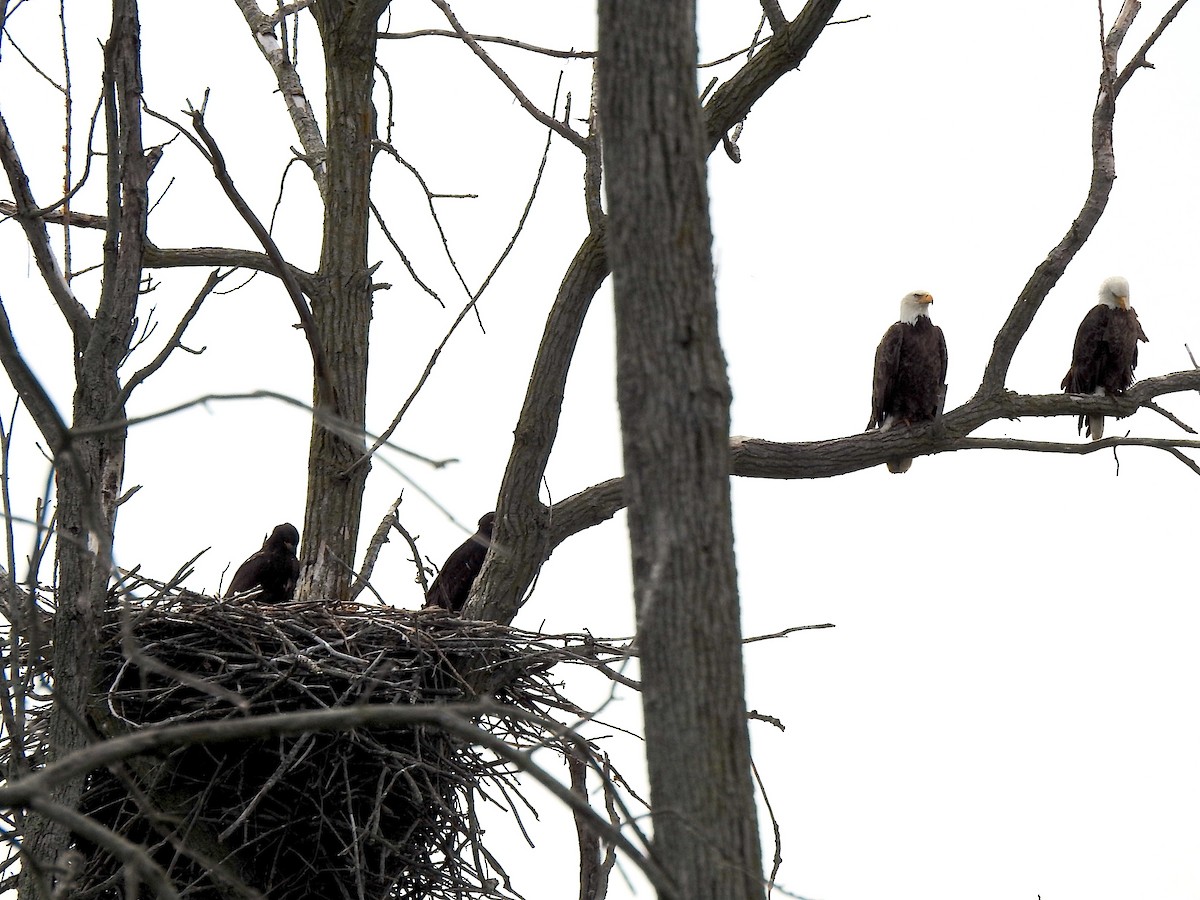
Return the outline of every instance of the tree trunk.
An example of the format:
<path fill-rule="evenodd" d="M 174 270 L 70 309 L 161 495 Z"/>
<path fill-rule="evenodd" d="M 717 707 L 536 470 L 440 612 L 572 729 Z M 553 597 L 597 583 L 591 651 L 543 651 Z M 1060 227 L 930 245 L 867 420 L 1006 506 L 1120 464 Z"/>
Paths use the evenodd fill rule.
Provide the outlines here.
<path fill-rule="evenodd" d="M 670 874 L 680 898 L 734 900 L 764 896 L 743 691 L 741 639 L 729 491 L 729 386 L 718 334 L 706 187 L 704 132 L 696 93 L 695 0 L 601 0 L 599 7 L 599 94 L 609 208 L 608 250 L 613 269 L 617 327 L 618 393 L 622 427 L 656 862 Z"/>
<path fill-rule="evenodd" d="M 377 20 L 387 5 L 386 0 L 357 4 L 323 0 L 311 8 L 322 37 L 326 66 L 327 143 L 324 233 L 319 274 L 320 294 L 312 298 L 314 320 L 330 371 L 333 398 L 323 398 L 319 389 L 314 392 L 315 421 L 311 432 L 301 578 L 298 596 L 348 600 L 369 461 L 359 462 L 366 448 L 364 440 L 369 328 L 372 311 L 372 285 L 367 263 L 369 196 L 375 116 L 372 98 L 376 52 Z"/>
<path fill-rule="evenodd" d="M 118 372 L 132 340 L 142 268 L 150 166 L 142 148 L 139 26 L 136 0 L 114 0 L 112 33 L 105 49 L 105 112 L 108 137 L 108 226 L 104 249 L 104 276 L 100 301 L 89 328 L 77 328 L 72 428 L 80 431 L 125 419 Z M 57 510 L 57 605 L 53 625 L 53 706 L 50 713 L 49 758 L 51 762 L 85 745 L 91 739 L 85 720 L 93 683 L 111 559 L 112 536 L 123 479 L 126 433 L 123 426 L 65 439 L 38 422 L 55 453 Z M 24 844 L 25 855 L 19 885 L 21 900 L 44 896 L 56 877 L 45 878 L 41 867 L 58 863 L 71 841 L 66 827 L 30 814 Z M 83 779 L 56 786 L 50 799 L 69 808 L 78 808 Z"/>

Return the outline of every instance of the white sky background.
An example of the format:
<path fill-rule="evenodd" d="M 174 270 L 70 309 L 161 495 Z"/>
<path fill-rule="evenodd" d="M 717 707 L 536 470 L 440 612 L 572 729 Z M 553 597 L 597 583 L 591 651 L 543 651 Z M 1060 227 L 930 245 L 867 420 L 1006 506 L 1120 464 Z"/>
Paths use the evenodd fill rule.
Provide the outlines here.
<path fill-rule="evenodd" d="M 1080 458 L 983 451 L 920 458 L 902 479 L 879 468 L 831 480 L 733 482 L 745 634 L 831 621 L 838 627 L 747 647 L 747 705 L 785 721 L 786 733 L 752 722 L 753 751 L 783 832 L 782 888 L 812 898 L 1200 898 L 1200 802 L 1197 633 L 1192 529 L 1200 481 L 1165 453 L 1130 449 Z M 741 140 L 742 165 L 714 153 L 710 173 L 722 330 L 734 391 L 733 432 L 776 440 L 819 440 L 859 432 L 868 420 L 873 350 L 906 291 L 930 290 L 950 347 L 949 407 L 973 394 L 996 332 L 1025 280 L 1067 229 L 1085 197 L 1099 53 L 1095 3 L 854 2 L 844 3 L 839 18 L 872 17 L 828 29 L 806 61 L 756 105 Z M 1119 99 L 1116 126 L 1118 181 L 1101 225 L 1045 303 L 1011 367 L 1010 388 L 1053 393 L 1066 370 L 1075 329 L 1105 275 L 1125 274 L 1149 338 L 1137 373 L 1143 377 L 1190 367 L 1184 344 L 1200 345 L 1197 269 L 1200 136 L 1200 11 L 1186 8 Z M 267 401 L 214 403 L 131 431 L 126 483 L 145 486 L 119 515 L 117 560 L 163 578 L 205 546 L 190 587 L 216 591 L 223 569 L 247 556 L 277 522 L 302 520 L 308 419 L 293 408 Z M 542 324 L 568 260 L 585 233 L 579 153 L 557 139 L 528 229 L 479 306 L 488 333 L 465 323 L 394 439 L 417 453 L 462 460 L 438 472 L 396 454 L 384 454 L 467 524 L 492 507 Z M 397 95 L 395 145 L 437 192 L 480 194 L 479 199 L 438 201 L 452 247 L 474 288 L 508 240 L 536 171 L 544 135 L 465 48 L 441 38 L 380 45 Z M 251 205 L 267 218 L 295 138 L 268 71 L 233 3 L 211 3 L 185 22 L 174 3 L 146 2 L 142 11 L 146 101 L 170 116 L 211 88 L 208 121 Z M 266 388 L 307 399 L 312 366 L 284 290 L 262 275 L 243 291 L 210 299 L 184 339 L 204 355 L 176 357 L 132 398 L 133 416 L 206 394 Z M 385 427 L 464 301 L 411 176 L 380 156 L 375 197 L 417 268 L 448 302 L 446 311 L 415 287 L 382 239 L 371 255 L 383 261 L 372 329 L 370 427 Z M 623 516 L 560 547 L 516 625 L 624 636 L 633 629 Z M 621 472 L 608 291 L 593 304 L 573 370 L 548 485 L 555 500 Z M 177 179 L 151 218 L 150 238 L 161 246 L 219 245 L 257 248 L 189 144 L 177 139 L 155 173 L 154 189 Z M 0 225 L 0 289 L 20 343 L 65 410 L 71 401 L 69 341 L 13 222 Z M 4 43 L 0 104 L 43 203 L 58 197 L 61 102 Z M 554 900 L 574 893 L 575 840 L 569 817 L 546 798 L 527 852 L 504 818 L 490 824 L 519 889 L 531 900 Z M 467 29 L 560 47 L 594 48 L 594 9 L 551 2 L 458 2 L 453 6 Z M 363 541 L 402 489 L 401 519 L 438 563 L 465 535 L 381 460 L 368 482 Z M 313 270 L 320 244 L 315 191 L 299 166 L 290 174 L 276 234 L 293 263 Z M 745 47 L 757 23 L 757 3 L 701 3 L 702 59 Z M 98 54 L 86 4 L 71 4 L 79 145 L 95 93 Z M 24 48 L 58 78 L 56 3 L 28 1 L 9 25 Z M 28 515 L 47 475 L 31 422 L 17 418 L 13 503 Z M 166 272 L 154 299 L 162 324 L 138 359 L 151 358 L 208 273 Z M 560 64 L 499 47 L 492 51 L 536 103 L 548 108 Z M 393 541 L 375 572 L 374 585 L 395 605 L 420 605 L 407 549 Z M 993 423 L 983 434 L 1074 441 L 1073 419 Z M 445 26 L 432 4 L 395 4 L 390 30 Z M 322 101 L 315 28 L 301 36 L 301 69 L 311 100 Z M 1172 437 L 1175 426 L 1144 411 L 1109 432 Z M 1147 0 L 1121 57 L 1127 60 L 1170 3 Z M 564 66 L 576 113 L 585 113 L 590 66 Z M 621 691 L 605 717 L 637 727 L 638 697 Z M 616 763 L 638 780 L 638 745 L 613 739 Z M 1200 425 L 1197 399 L 1176 394 L 1163 405 Z M 82 300 L 94 303 L 96 274 L 75 281 Z M 170 136 L 148 119 L 148 144 Z M 604 686 L 585 681 L 579 695 L 601 697 Z M 101 212 L 95 192 L 75 209 Z M 629 895 L 617 877 L 610 897 Z"/>

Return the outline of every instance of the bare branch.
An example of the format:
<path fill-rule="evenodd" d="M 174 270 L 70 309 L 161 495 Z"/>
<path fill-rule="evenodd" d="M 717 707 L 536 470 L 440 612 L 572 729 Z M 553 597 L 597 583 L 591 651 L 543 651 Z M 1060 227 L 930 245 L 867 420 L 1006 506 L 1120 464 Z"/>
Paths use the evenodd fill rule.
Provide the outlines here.
<path fill-rule="evenodd" d="M 265 253 L 234 248 L 208 247 L 180 248 L 160 248 L 147 241 L 144 259 L 146 268 L 218 267 L 234 269 L 240 268 L 278 276 L 277 264 Z M 104 230 L 107 226 L 107 217 L 72 211 L 68 217 L 56 208 L 38 213 L 45 223 Z M 285 262 L 288 273 L 294 278 L 304 294 L 311 296 L 316 293 L 316 281 L 311 273 Z M 0 213 L 17 216 L 17 207 L 12 201 L 0 200 Z"/>
<path fill-rule="evenodd" d="M 389 507 L 376 529 L 364 555 L 364 559 L 358 576 L 350 591 L 350 599 L 354 600 L 367 585 L 370 579 L 373 569 L 383 545 L 388 542 L 388 535 L 392 527 L 398 523 L 398 508 L 403 498 L 402 494 Z"/>
<path fill-rule="evenodd" d="M 780 31 L 728 81 L 721 86 L 705 106 L 709 153 L 721 143 L 722 136 L 748 115 L 753 105 L 778 80 L 801 63 L 836 11 L 840 0 L 809 0 L 802 12 L 790 23 Z"/>
<path fill-rule="evenodd" d="M 580 883 L 579 900 L 604 900 L 607 886 L 607 873 L 602 864 L 599 835 L 590 827 L 590 823 L 576 811 L 574 815 L 580 861 Z M 586 804 L 588 799 L 587 779 L 588 761 L 576 753 L 569 753 L 566 758 L 572 792 Z"/>
<path fill-rule="evenodd" d="M 227 277 L 232 271 L 222 274 L 215 270 L 210 275 L 192 303 L 179 322 L 173 334 L 153 360 L 134 374 L 122 387 L 118 397 L 118 405 L 123 407 L 134 389 L 146 379 L 160 369 L 174 350 L 182 346 L 181 341 L 184 332 L 199 310 L 203 302 L 221 281 Z"/>
<path fill-rule="evenodd" d="M 327 186 L 325 159 L 326 147 L 316 116 L 308 99 L 299 76 L 274 30 L 283 17 L 311 6 L 311 0 L 282 7 L 270 16 L 262 11 L 255 0 L 234 0 L 250 28 L 260 50 L 274 72 L 279 89 L 304 151 L 304 160 L 311 170 L 319 191 L 324 199 Z"/>
<path fill-rule="evenodd" d="M 582 151 L 587 152 L 586 140 L 572 129 L 543 112 L 533 104 L 500 66 L 495 63 L 475 39 L 461 25 L 445 0 L 431 0 L 442 11 L 456 33 L 460 38 L 509 90 L 524 109 L 539 122 L 566 139 Z"/>
<path fill-rule="evenodd" d="M 472 614 L 499 621 L 509 621 L 519 607 L 521 596 L 549 550 L 550 513 L 537 497 L 542 478 L 557 431 L 566 377 L 585 315 L 592 299 L 610 270 L 604 244 L 604 219 L 591 222 L 592 227 L 569 266 L 549 315 L 515 432 L 513 448 L 501 486 L 498 507 L 497 538 L 510 552 L 490 555 L 472 591 L 487 600 L 485 606 Z M 716 92 L 705 108 L 709 152 L 716 148 L 725 132 L 744 119 L 755 101 L 773 84 L 802 61 L 838 6 L 838 0 L 810 0 L 801 14 Z M 506 521 L 510 518 L 522 526 L 510 533 Z"/>
<path fill-rule="evenodd" d="M 234 185 L 219 147 L 205 125 L 203 111 L 192 109 L 190 113 L 197 134 L 207 149 L 217 180 L 231 202 L 258 239 L 283 283 L 300 319 L 313 361 L 318 407 L 328 407 L 332 412 L 338 409 L 331 373 L 312 314 L 298 284 L 291 275 L 291 271 L 273 238 Z"/>
<path fill-rule="evenodd" d="M 1102 397 L 1064 394 L 1024 395 L 1008 392 L 972 400 L 944 416 L 940 437 L 933 427 L 868 432 L 824 441 L 785 443 L 745 437 L 731 437 L 731 474 L 742 477 L 791 479 L 831 477 L 880 465 L 891 457 L 935 454 L 959 450 L 1002 449 L 1074 454 L 1084 454 L 1108 447 L 1140 446 L 1169 451 L 1180 448 L 1200 450 L 1200 440 L 1158 438 L 1112 437 L 1099 441 L 1067 443 L 1026 441 L 1017 439 L 969 438 L 969 434 L 991 420 L 1030 417 L 1077 416 L 1081 413 L 1102 413 L 1107 416 L 1126 417 L 1142 407 L 1155 408 L 1154 397 L 1200 389 L 1200 368 L 1145 379 L 1134 384 L 1124 395 Z M 549 536 L 545 546 L 546 559 L 559 544 L 578 532 L 604 522 L 625 506 L 624 479 L 614 478 L 585 489 L 557 503 L 544 513 L 549 522 Z M 1191 432 L 1183 422 L 1177 424 Z"/>
<path fill-rule="evenodd" d="M 610 270 L 604 244 L 605 224 L 603 219 L 582 244 L 568 268 L 548 316 L 514 435 L 513 448 L 501 483 L 495 540 L 509 550 L 504 554 L 490 554 L 472 591 L 487 598 L 487 604 L 474 614 L 499 621 L 510 621 L 519 607 L 521 596 L 544 558 L 547 536 L 542 533 L 548 521 L 548 512 L 538 498 L 542 478 L 558 430 L 567 374 L 590 302 Z M 505 519 L 510 516 L 522 526 L 509 532 Z"/>
<path fill-rule="evenodd" d="M 93 325 L 91 317 L 86 309 L 74 295 L 53 253 L 45 223 L 37 214 L 38 208 L 33 199 L 28 179 L 4 118 L 0 114 L 0 161 L 3 165 L 15 200 L 13 214 L 24 230 L 40 274 L 71 330 L 77 352 L 88 341 Z"/>
<path fill-rule="evenodd" d="M 147 268 L 176 268 L 197 267 L 208 268 L 217 267 L 234 269 L 238 268 L 261 272 L 279 277 L 277 263 L 264 253 L 233 248 L 211 247 L 179 248 L 159 248 L 150 243 L 146 245 L 145 264 Z M 318 289 L 315 275 L 284 262 L 285 270 L 307 296 L 316 296 Z"/>
<path fill-rule="evenodd" d="M 180 896 L 163 869 L 149 856 L 145 849 L 135 844 L 74 809 L 55 802 L 43 795 L 30 798 L 27 807 L 49 819 L 59 823 L 78 835 L 105 849 L 141 875 L 154 889 L 156 896 L 165 900 L 179 900 Z"/>
<path fill-rule="evenodd" d="M 1190 434 L 1197 434 L 1197 431 L 1172 413 L 1160 406 L 1152 400 L 1147 400 L 1142 403 L 1143 407 L 1151 410 L 1157 413 Z"/>
<path fill-rule="evenodd" d="M 432 354 L 416 385 L 392 421 L 375 442 L 350 468 L 360 465 L 371 457 L 375 452 L 392 434 L 428 379 L 441 353 L 460 324 L 470 311 L 477 311 L 478 301 L 510 254 L 527 222 L 545 170 L 551 145 L 551 134 L 548 133 L 542 157 L 527 201 L 514 231 L 507 244 L 478 288 L 470 294 L 471 298 L 458 315 L 441 341 Z"/>
<path fill-rule="evenodd" d="M 597 88 L 596 74 L 594 70 L 589 100 L 588 131 L 587 139 L 589 149 L 585 151 L 585 160 L 583 177 L 584 205 L 587 213 L 589 229 L 595 231 L 604 216 L 602 197 L 602 163 L 596 92 Z"/>
<path fill-rule="evenodd" d="M 500 36 L 483 35 L 471 33 L 470 38 L 479 43 L 496 43 L 539 54 L 564 59 L 595 59 L 596 51 L 576 50 L 559 50 L 541 47 L 517 40 Z M 381 32 L 376 36 L 382 40 L 403 40 L 431 36 L 444 37 L 462 40 L 462 36 L 459 32 L 439 29 L 423 29 L 409 32 Z"/>
<path fill-rule="evenodd" d="M 765 17 L 769 23 L 773 32 L 778 33 L 786 28 L 788 22 L 779 4 L 778 0 L 760 0 L 760 4 L 764 12 Z"/>
<path fill-rule="evenodd" d="M 415 284 L 436 301 L 445 309 L 445 303 L 434 289 L 426 283 L 417 273 L 412 263 L 393 235 L 376 204 L 372 201 L 369 206 L 370 210 L 381 230 L 385 238 L 392 247 Z"/>
<path fill-rule="evenodd" d="M 826 629 L 835 627 L 834 623 L 825 623 L 821 624 L 797 626 L 789 627 L 775 633 L 760 635 L 744 638 L 742 643 L 746 644 L 766 640 L 771 640 L 785 637 L 795 632 L 801 631 Z"/>
<path fill-rule="evenodd" d="M 65 452 L 70 444 L 70 436 L 66 423 L 41 383 L 29 367 L 16 344 L 4 304 L 0 298 L 0 360 L 14 388 L 49 446 L 51 453 L 56 457 Z"/>
<path fill-rule="evenodd" d="M 397 518 L 393 525 L 407 543 L 413 555 L 412 559 L 417 571 L 417 577 L 413 580 L 420 585 L 423 596 L 428 594 L 429 586 L 425 567 L 422 563 L 422 559 L 414 538 Z"/>
<path fill-rule="evenodd" d="M 1200 464 L 1198 464 L 1176 447 L 1171 446 L 1162 448 L 1183 463 L 1196 474 L 1200 476 Z"/>
<path fill-rule="evenodd" d="M 386 143 L 381 143 L 377 146 L 388 155 L 407 169 L 413 176 L 425 194 L 428 208 L 432 219 L 437 230 L 447 259 L 459 282 L 469 297 L 472 292 L 450 248 L 450 243 L 434 204 L 434 200 L 448 195 L 434 193 L 418 170 L 402 156 L 398 152 L 394 147 Z M 469 197 L 473 199 L 476 195 L 455 195 L 460 198 Z M 393 246 L 400 251 L 393 241 Z M 437 298 L 440 304 L 441 299 Z"/>
<path fill-rule="evenodd" d="M 281 3 L 274 13 L 269 16 L 272 23 L 277 24 L 285 18 L 296 14 L 312 6 L 315 0 L 296 0 L 296 2 L 285 4 Z"/>
<path fill-rule="evenodd" d="M 1140 5 L 1128 0 L 1103 42 L 1100 85 L 1092 119 L 1092 152 L 1093 168 L 1088 192 L 1080 212 L 1058 244 L 1037 267 L 1021 291 L 1006 321 L 999 331 L 979 389 L 980 395 L 1001 391 L 1016 348 L 1027 332 L 1046 297 L 1093 231 L 1105 209 L 1116 178 L 1115 156 L 1113 145 L 1113 125 L 1117 87 L 1116 55 Z"/>
<path fill-rule="evenodd" d="M 1115 90 L 1118 94 L 1138 68 L 1155 68 L 1146 59 L 1147 53 L 1165 30 L 1167 26 L 1171 23 L 1188 0 L 1178 0 L 1163 17 L 1158 25 L 1118 75 L 1114 84 Z"/>
<path fill-rule="evenodd" d="M 309 404 L 285 394 L 267 390 L 257 390 L 244 392 L 206 394 L 145 415 L 115 419 L 91 426 L 76 426 L 67 433 L 71 438 L 105 433 L 134 426 L 157 419 L 166 417 L 193 407 L 205 405 L 213 401 L 273 399 L 305 411 L 313 415 L 325 429 L 346 435 L 361 435 L 364 431 L 328 412 L 316 410 Z M 457 460 L 453 458 L 433 459 L 391 443 L 386 443 L 387 448 L 437 468 L 441 468 Z M 3 329 L 0 327 L 0 349 L 3 342 Z M 367 437 L 375 437 L 371 432 L 366 432 Z M 4 308 L 0 306 L 0 314 Z"/>

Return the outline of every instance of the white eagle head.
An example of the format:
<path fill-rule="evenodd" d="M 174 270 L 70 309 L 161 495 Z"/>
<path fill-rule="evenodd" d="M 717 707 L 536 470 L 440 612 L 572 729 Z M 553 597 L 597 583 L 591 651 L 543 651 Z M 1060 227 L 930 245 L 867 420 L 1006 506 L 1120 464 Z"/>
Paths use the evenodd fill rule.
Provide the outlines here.
<path fill-rule="evenodd" d="M 908 294 L 901 300 L 900 309 L 900 321 L 909 324 L 914 324 L 920 316 L 929 316 L 929 306 L 933 301 L 932 295 L 924 291 L 915 291 Z"/>
<path fill-rule="evenodd" d="M 1128 280 L 1121 276 L 1112 276 L 1105 279 L 1099 290 L 1099 303 L 1112 308 L 1129 309 L 1130 290 Z"/>

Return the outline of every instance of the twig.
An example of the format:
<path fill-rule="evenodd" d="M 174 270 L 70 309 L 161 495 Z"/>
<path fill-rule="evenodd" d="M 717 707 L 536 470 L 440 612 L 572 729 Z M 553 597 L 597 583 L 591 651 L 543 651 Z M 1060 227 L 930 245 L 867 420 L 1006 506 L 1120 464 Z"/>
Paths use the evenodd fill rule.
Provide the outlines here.
<path fill-rule="evenodd" d="M 496 43 L 544 55 L 562 59 L 594 59 L 597 52 L 586 50 L 559 50 L 542 47 L 506 37 L 476 34 L 468 35 L 477 43 Z M 409 32 L 381 32 L 376 36 L 382 40 L 403 40 L 431 36 L 453 38 L 460 41 L 464 38 L 460 32 L 440 29 L 422 29 Z"/>
<path fill-rule="evenodd" d="M 427 595 L 429 587 L 425 568 L 422 564 L 421 557 L 415 541 L 412 536 L 399 520 L 398 515 L 393 526 L 405 539 L 413 555 L 412 560 L 417 570 L 417 575 L 415 582 L 421 586 L 422 596 Z"/>
<path fill-rule="evenodd" d="M 475 39 L 462 27 L 446 0 L 431 0 L 445 16 L 458 36 L 509 90 L 517 101 L 533 118 L 573 144 L 582 151 L 587 151 L 585 139 L 572 129 L 538 109 L 524 94 L 501 67 L 497 65 Z"/>
<path fill-rule="evenodd" d="M 71 330 L 77 353 L 85 345 L 91 333 L 93 322 L 87 310 L 74 295 L 55 258 L 45 224 L 33 199 L 28 179 L 5 120 L 0 114 L 0 161 L 5 169 L 15 202 L 14 216 L 22 226 L 40 274 Z"/>
<path fill-rule="evenodd" d="M 199 311 L 203 302 L 219 283 L 232 272 L 220 273 L 214 270 L 206 280 L 200 291 L 179 322 L 173 334 L 153 360 L 133 374 L 122 387 L 114 404 L 114 408 L 123 408 L 134 389 L 163 366 L 172 352 L 182 346 L 181 341 L 184 332 Z"/>
<path fill-rule="evenodd" d="M 372 457 L 377 450 L 389 439 L 427 381 L 441 353 L 461 323 L 470 312 L 477 310 L 477 305 L 483 294 L 513 249 L 527 222 L 545 170 L 551 145 L 549 133 L 535 178 L 524 208 L 509 241 L 477 289 L 470 293 L 470 300 L 459 313 L 430 357 L 418 381 L 391 422 L 361 457 L 341 474 L 346 474 Z"/>
<path fill-rule="evenodd" d="M 44 795 L 34 795 L 24 804 L 30 809 L 69 828 L 72 832 L 104 848 L 140 874 L 154 889 L 157 897 L 167 900 L 179 900 L 180 896 L 163 869 L 149 856 L 144 848 L 100 825 L 93 819 L 49 799 Z"/>
<path fill-rule="evenodd" d="M 378 525 L 367 547 L 358 577 L 351 587 L 349 596 L 352 600 L 356 599 L 369 581 L 375 565 L 383 545 L 388 542 L 388 535 L 391 529 L 398 521 L 398 508 L 404 498 L 402 493 L 388 508 Z"/>
<path fill-rule="evenodd" d="M 291 270 L 274 240 L 237 189 L 229 173 L 219 146 L 205 125 L 203 109 L 190 108 L 189 113 L 198 136 L 203 143 L 218 182 L 236 210 L 253 232 L 275 267 L 275 272 L 283 283 L 300 320 L 312 356 L 318 409 L 325 407 L 336 413 L 339 409 L 331 373 L 321 341 L 317 326 L 299 285 L 292 276 Z"/>
<path fill-rule="evenodd" d="M 766 640 L 770 640 L 784 637 L 795 632 L 809 630 L 823 629 L 837 627 L 832 623 L 823 623 L 825 624 L 793 626 L 771 634 L 766 634 L 743 638 L 742 643 L 745 644 Z"/>

